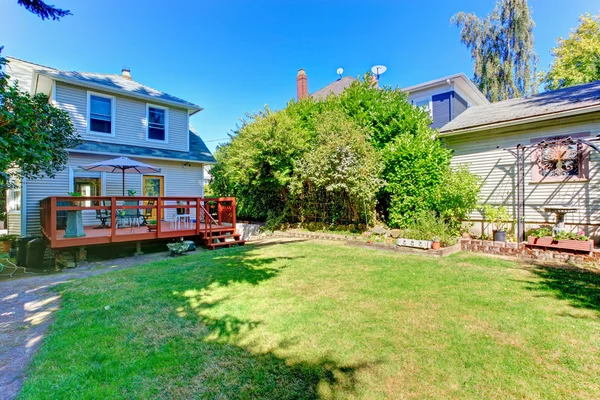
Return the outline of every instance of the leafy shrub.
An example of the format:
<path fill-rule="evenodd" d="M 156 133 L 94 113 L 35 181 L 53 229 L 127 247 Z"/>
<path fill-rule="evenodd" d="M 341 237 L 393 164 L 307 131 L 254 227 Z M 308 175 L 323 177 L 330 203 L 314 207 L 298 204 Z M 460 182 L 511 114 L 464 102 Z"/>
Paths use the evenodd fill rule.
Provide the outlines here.
<path fill-rule="evenodd" d="M 507 208 L 502 205 L 495 207 L 489 204 L 485 204 L 483 207 L 483 211 L 485 220 L 490 222 L 495 227 L 494 231 L 504 231 L 510 219 L 510 215 Z"/>
<path fill-rule="evenodd" d="M 554 236 L 555 240 L 575 240 L 586 241 L 590 239 L 585 235 L 583 231 L 581 231 L 577 233 L 569 231 L 558 231 Z"/>
<path fill-rule="evenodd" d="M 442 219 L 437 216 L 435 212 L 423 210 L 419 212 L 403 231 L 401 236 L 408 239 L 423 240 L 431 240 L 438 239 L 444 247 L 455 244 L 458 238 L 458 234 L 456 230 Z"/>
<path fill-rule="evenodd" d="M 543 237 L 552 236 L 553 232 L 551 228 L 547 227 L 541 227 L 539 228 L 530 230 L 527 234 L 527 236 L 530 236 L 539 238 Z"/>

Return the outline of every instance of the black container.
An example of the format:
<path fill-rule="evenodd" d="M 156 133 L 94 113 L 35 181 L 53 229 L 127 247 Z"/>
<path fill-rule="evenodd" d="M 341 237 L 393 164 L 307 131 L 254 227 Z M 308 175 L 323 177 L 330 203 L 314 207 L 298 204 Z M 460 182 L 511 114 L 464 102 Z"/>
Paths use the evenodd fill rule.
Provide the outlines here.
<path fill-rule="evenodd" d="M 46 248 L 46 242 L 41 238 L 35 238 L 27 243 L 26 258 L 26 267 L 33 269 L 43 269 L 44 256 Z"/>
<path fill-rule="evenodd" d="M 30 235 L 26 235 L 20 237 L 16 239 L 16 245 L 17 249 L 16 260 L 18 266 L 26 266 L 26 261 L 27 243 L 36 238 Z"/>
<path fill-rule="evenodd" d="M 506 240 L 506 231 L 494 231 L 493 235 L 494 237 L 494 241 L 503 242 L 507 241 Z"/>

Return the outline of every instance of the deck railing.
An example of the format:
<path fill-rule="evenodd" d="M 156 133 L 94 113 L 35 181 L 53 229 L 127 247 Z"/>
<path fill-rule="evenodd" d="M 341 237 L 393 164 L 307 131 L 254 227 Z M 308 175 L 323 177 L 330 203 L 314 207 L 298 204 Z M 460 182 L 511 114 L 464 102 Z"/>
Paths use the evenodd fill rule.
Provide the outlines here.
<path fill-rule="evenodd" d="M 40 201 L 40 218 L 41 232 L 49 241 L 52 248 L 92 245 L 97 244 L 192 236 L 212 236 L 214 230 L 227 228 L 235 230 L 236 224 L 236 211 L 235 198 L 211 198 L 176 196 L 93 196 L 89 197 L 56 196 L 46 198 Z M 67 219 L 69 219 L 71 234 L 75 225 L 84 230 L 85 236 L 72 235 L 67 234 Z M 143 222 L 156 219 L 156 229 L 145 228 Z"/>

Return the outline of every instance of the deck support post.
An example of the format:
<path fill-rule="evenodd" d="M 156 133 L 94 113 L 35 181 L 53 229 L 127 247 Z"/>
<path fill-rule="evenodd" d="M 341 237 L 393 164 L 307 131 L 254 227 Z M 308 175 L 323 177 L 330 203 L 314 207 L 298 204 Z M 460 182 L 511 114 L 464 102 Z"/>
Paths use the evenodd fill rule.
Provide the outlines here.
<path fill-rule="evenodd" d="M 87 261 L 87 250 L 85 246 L 80 246 L 82 247 L 78 247 L 75 254 L 75 261 L 78 262 Z"/>
<path fill-rule="evenodd" d="M 137 256 L 139 256 L 143 254 L 142 250 L 141 249 L 141 241 L 136 241 L 136 251 L 134 255 Z"/>

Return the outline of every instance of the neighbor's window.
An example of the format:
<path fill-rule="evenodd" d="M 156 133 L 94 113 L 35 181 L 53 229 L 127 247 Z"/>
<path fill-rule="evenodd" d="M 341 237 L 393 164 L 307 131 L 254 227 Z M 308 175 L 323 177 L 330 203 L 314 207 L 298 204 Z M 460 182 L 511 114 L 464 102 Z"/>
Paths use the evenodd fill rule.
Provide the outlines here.
<path fill-rule="evenodd" d="M 21 187 L 20 180 L 11 180 L 12 186 L 7 192 L 8 201 L 7 208 L 7 212 L 13 212 L 20 211 L 21 207 Z"/>
<path fill-rule="evenodd" d="M 73 180 L 73 188 L 75 192 L 79 192 L 84 197 L 97 196 L 101 196 L 102 191 L 101 188 L 101 177 L 100 173 L 94 174 L 92 175 L 88 172 L 79 173 L 75 172 Z M 86 201 L 84 206 L 90 206 L 92 202 Z M 86 174 L 89 176 L 78 176 L 78 174 Z"/>
<path fill-rule="evenodd" d="M 535 163 L 533 170 L 533 180 L 537 182 L 557 182 L 569 180 L 588 179 L 589 152 L 582 143 L 577 143 L 576 139 L 569 139 L 569 137 L 552 137 L 538 144 L 538 150 L 534 153 Z"/>
<path fill-rule="evenodd" d="M 428 112 L 429 110 L 430 115 L 432 115 L 431 103 L 431 99 L 429 98 L 425 99 L 424 99 L 416 101 L 413 102 L 414 105 L 419 108 L 425 108 Z"/>
<path fill-rule="evenodd" d="M 89 132 L 112 134 L 114 133 L 113 120 L 114 113 L 113 106 L 114 98 L 90 94 L 89 97 Z"/>
<path fill-rule="evenodd" d="M 167 123 L 168 113 L 167 109 L 154 106 L 147 106 L 148 126 L 147 137 L 149 140 L 166 141 L 167 139 Z"/>

